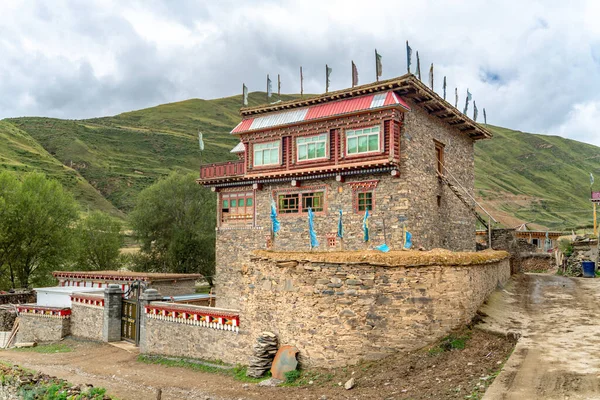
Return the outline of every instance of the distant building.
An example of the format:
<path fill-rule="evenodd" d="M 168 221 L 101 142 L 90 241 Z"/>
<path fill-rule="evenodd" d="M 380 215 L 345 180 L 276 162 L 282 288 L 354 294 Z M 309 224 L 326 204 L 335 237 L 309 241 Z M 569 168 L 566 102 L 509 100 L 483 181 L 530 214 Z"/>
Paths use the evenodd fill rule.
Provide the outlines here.
<path fill-rule="evenodd" d="M 371 244 L 376 245 L 386 242 L 392 248 L 402 248 L 405 228 L 412 232 L 414 246 L 430 249 L 439 247 L 454 250 L 475 250 L 476 217 L 469 200 L 461 200 L 453 191 L 468 191 L 472 196 L 474 185 L 474 141 L 492 136 L 487 129 L 471 120 L 412 75 L 405 76 L 307 98 L 241 109 L 243 120 L 230 132 L 241 140 L 232 151 L 239 156 L 239 160 L 201 166 L 199 183 L 218 192 L 217 227 L 217 282 L 238 268 L 240 253 L 262 248 L 305 251 L 309 249 L 307 214 L 309 207 L 316 213 L 314 223 L 320 245 L 319 250 L 356 250 L 368 248 L 363 240 L 362 223 L 365 211 L 370 211 Z M 281 230 L 273 242 L 271 235 L 270 204 L 275 202 Z M 336 235 L 340 208 L 343 212 L 344 237 L 342 243 Z"/>

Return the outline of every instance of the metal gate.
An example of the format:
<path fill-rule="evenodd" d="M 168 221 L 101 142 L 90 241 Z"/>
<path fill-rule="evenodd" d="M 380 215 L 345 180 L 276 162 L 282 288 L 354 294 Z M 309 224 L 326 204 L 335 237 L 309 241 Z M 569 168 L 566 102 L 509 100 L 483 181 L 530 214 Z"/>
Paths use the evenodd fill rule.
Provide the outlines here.
<path fill-rule="evenodd" d="M 139 314 L 138 299 L 125 300 L 124 298 L 122 305 L 122 312 L 121 335 L 122 340 L 125 340 L 133 343 L 137 345 L 138 338 L 139 318 Z"/>

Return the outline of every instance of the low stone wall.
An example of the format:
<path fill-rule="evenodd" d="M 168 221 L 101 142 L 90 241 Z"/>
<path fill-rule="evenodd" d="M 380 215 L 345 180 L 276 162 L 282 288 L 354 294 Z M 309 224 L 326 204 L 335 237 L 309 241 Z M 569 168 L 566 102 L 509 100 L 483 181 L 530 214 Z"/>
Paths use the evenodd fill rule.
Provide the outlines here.
<path fill-rule="evenodd" d="M 339 253 L 290 253 L 258 251 L 239 273 L 238 279 L 240 291 L 235 301 L 239 303 L 239 332 L 203 325 L 203 316 L 193 317 L 195 310 L 219 310 L 204 307 L 178 306 L 168 303 L 152 303 L 146 309 L 141 345 L 142 352 L 148 353 L 221 360 L 232 363 L 247 363 L 255 341 L 262 331 L 272 331 L 278 335 L 280 343 L 294 345 L 300 350 L 300 360 L 304 365 L 331 368 L 384 357 L 398 351 L 417 349 L 437 340 L 453 329 L 469 322 L 485 299 L 496 287 L 510 279 L 510 268 L 507 251 L 486 251 L 474 253 L 456 253 L 440 250 L 431 252 L 391 252 L 386 254 L 371 252 Z"/>
<path fill-rule="evenodd" d="M 35 292 L 31 291 L 15 293 L 6 293 L 0 294 L 0 305 L 9 304 L 17 304 L 36 303 L 36 296 Z"/>
<path fill-rule="evenodd" d="M 74 295 L 73 298 L 71 312 L 71 325 L 70 332 L 73 336 L 100 341 L 102 340 L 103 318 L 104 313 L 103 296 L 80 296 Z M 98 300 L 96 302 L 92 301 L 94 297 Z"/>
<path fill-rule="evenodd" d="M 2 305 L 0 308 L 0 331 L 8 331 L 12 330 L 17 314 L 15 306 L 7 305 Z"/>
<path fill-rule="evenodd" d="M 19 307 L 19 313 L 20 323 L 16 343 L 27 342 L 47 342 L 60 340 L 70 333 L 70 322 L 71 310 L 58 308 L 45 307 L 41 307 L 33 305 L 29 305 Z"/>
<path fill-rule="evenodd" d="M 154 302 L 143 310 L 142 330 L 140 344 L 140 349 L 144 353 L 197 358 L 208 360 L 219 360 L 231 363 L 246 363 L 250 350 L 247 334 L 240 333 L 239 326 L 239 316 L 237 311 L 190 305 L 177 305 L 172 303 Z"/>

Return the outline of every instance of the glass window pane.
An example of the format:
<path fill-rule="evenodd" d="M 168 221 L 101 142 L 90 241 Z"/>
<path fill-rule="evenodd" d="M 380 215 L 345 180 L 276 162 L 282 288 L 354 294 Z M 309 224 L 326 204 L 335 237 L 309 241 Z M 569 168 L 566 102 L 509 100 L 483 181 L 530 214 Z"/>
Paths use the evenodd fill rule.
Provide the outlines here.
<path fill-rule="evenodd" d="M 379 149 L 379 135 L 377 134 L 373 134 L 368 137 L 369 145 L 368 144 L 369 151 L 375 151 Z"/>
<path fill-rule="evenodd" d="M 233 207 L 237 207 L 237 200 L 235 199 L 231 199 L 231 205 L 232 209 Z"/>
<path fill-rule="evenodd" d="M 316 156 L 319 157 L 325 157 L 326 154 L 325 149 L 325 143 L 323 142 L 319 142 L 321 143 L 317 143 L 317 147 Z"/>
<path fill-rule="evenodd" d="M 309 159 L 313 159 L 316 157 L 315 150 L 315 144 L 311 144 L 313 143 L 307 145 L 308 149 L 308 157 Z"/>
<path fill-rule="evenodd" d="M 246 201 L 246 206 L 252 206 L 253 204 L 253 199 L 251 198 L 247 198 Z"/>
<path fill-rule="evenodd" d="M 366 136 L 362 136 L 358 137 L 358 152 L 364 152 L 368 151 L 368 147 L 367 138 Z"/>
<path fill-rule="evenodd" d="M 279 163 L 279 149 L 277 148 L 270 150 L 270 163 L 274 164 Z"/>
<path fill-rule="evenodd" d="M 349 138 L 347 142 L 348 142 L 348 146 L 347 153 L 349 154 L 353 154 L 357 152 L 357 138 L 351 137 L 353 138 Z"/>
<path fill-rule="evenodd" d="M 301 145 L 299 146 L 298 147 L 298 159 L 301 160 L 306 160 L 307 158 L 307 145 Z"/>
<path fill-rule="evenodd" d="M 223 208 L 229 208 L 229 201 L 227 200 L 223 200 Z"/>

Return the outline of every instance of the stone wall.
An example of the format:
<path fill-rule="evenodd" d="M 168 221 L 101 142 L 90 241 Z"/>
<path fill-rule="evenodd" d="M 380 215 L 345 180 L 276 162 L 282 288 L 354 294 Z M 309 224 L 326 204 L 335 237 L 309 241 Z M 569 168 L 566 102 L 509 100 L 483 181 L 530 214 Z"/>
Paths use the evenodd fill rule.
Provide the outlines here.
<path fill-rule="evenodd" d="M 260 333 L 266 330 L 277 333 L 281 344 L 290 344 L 299 347 L 301 362 L 306 365 L 331 368 L 384 357 L 396 351 L 411 350 L 425 346 L 471 320 L 477 309 L 491 292 L 510 278 L 510 268 L 506 252 L 453 253 L 449 251 L 372 253 L 367 258 L 363 252 L 327 253 L 294 253 L 259 251 L 236 273 L 237 292 L 232 301 L 239 305 L 239 333 L 211 329 L 186 323 L 177 323 L 169 314 L 161 320 L 147 319 L 145 323 L 146 344 L 143 351 L 150 353 L 216 359 L 236 363 L 247 363 L 253 343 Z"/>
<path fill-rule="evenodd" d="M 15 320 L 17 316 L 17 313 L 15 308 L 9 305 L 5 305 L 0 308 L 0 331 L 8 331 L 12 330 Z"/>
<path fill-rule="evenodd" d="M 49 317 L 41 315 L 35 315 L 19 313 L 20 325 L 18 330 L 16 343 L 27 342 L 44 342 L 57 341 L 70 334 L 70 318 L 66 317 Z"/>
<path fill-rule="evenodd" d="M 70 333 L 74 336 L 98 341 L 102 340 L 103 319 L 104 307 L 77 303 L 73 303 L 71 309 L 71 328 Z"/>
<path fill-rule="evenodd" d="M 6 293 L 0 294 L 0 305 L 9 304 L 15 304 L 36 303 L 36 296 L 35 292 L 31 291 L 15 293 Z"/>
<path fill-rule="evenodd" d="M 148 287 L 155 289 L 164 296 L 176 296 L 190 294 L 195 294 L 195 280 L 188 279 L 186 280 L 179 280 L 157 281 L 153 281 Z"/>

